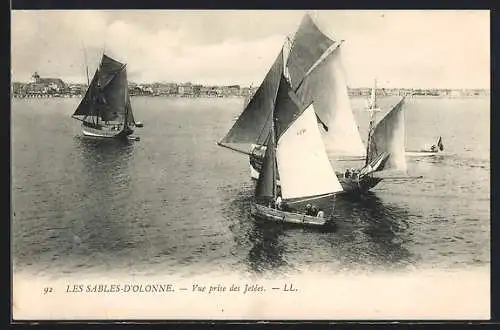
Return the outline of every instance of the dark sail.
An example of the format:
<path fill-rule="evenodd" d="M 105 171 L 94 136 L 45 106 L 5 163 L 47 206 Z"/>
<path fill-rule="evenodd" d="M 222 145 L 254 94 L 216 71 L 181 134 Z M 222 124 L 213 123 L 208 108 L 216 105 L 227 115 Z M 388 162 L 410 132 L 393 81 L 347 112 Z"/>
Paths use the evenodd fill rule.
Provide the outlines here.
<path fill-rule="evenodd" d="M 307 72 L 313 65 L 325 52 L 334 42 L 319 29 L 310 16 L 306 13 L 295 35 L 287 62 L 288 71 L 290 75 L 291 84 L 294 90 L 297 88 Z"/>
<path fill-rule="evenodd" d="M 255 196 L 260 199 L 268 199 L 276 197 L 276 184 L 277 176 L 276 178 L 277 170 L 276 164 L 275 143 L 275 137 L 274 130 L 271 129 L 268 140 L 267 147 L 263 162 L 262 168 L 256 185 Z"/>
<path fill-rule="evenodd" d="M 282 74 L 276 99 L 276 106 L 274 112 L 274 117 L 276 133 L 276 139 L 278 140 L 284 132 L 300 115 L 306 108 L 301 102 L 293 91 L 291 87 L 286 78 Z"/>
<path fill-rule="evenodd" d="M 126 116 L 128 124 L 135 124 L 129 98 L 128 91 L 127 74 L 125 65 L 105 55 L 103 55 L 100 65 L 96 72 L 84 97 L 72 116 L 96 116 L 100 118 L 104 121 L 117 121 L 124 122 Z"/>
<path fill-rule="evenodd" d="M 104 87 L 100 87 L 101 91 L 99 100 L 100 106 L 99 113 L 100 111 L 100 117 L 105 121 L 125 121 L 125 110 L 128 92 L 126 71 L 124 68 L 116 73 L 107 83 Z M 106 72 L 104 76 L 108 76 Z"/>
<path fill-rule="evenodd" d="M 378 122 L 370 136 L 367 158 L 369 163 L 383 152 L 390 154 L 388 161 L 382 166 L 377 170 L 388 169 L 406 170 L 405 149 L 405 128 L 403 107 L 404 103 L 404 97 Z"/>
<path fill-rule="evenodd" d="M 444 146 L 442 142 L 442 137 L 440 136 L 437 143 L 437 147 L 438 147 L 440 151 L 443 151 L 444 150 Z"/>
<path fill-rule="evenodd" d="M 119 73 L 124 69 L 124 64 L 115 60 L 104 54 L 102 58 L 99 70 L 99 75 L 98 86 L 101 88 L 105 88 L 115 77 Z"/>
<path fill-rule="evenodd" d="M 283 70 L 283 51 L 281 51 L 258 89 L 240 116 L 227 134 L 219 143 L 224 144 L 230 143 L 243 144 L 259 143 L 259 138 L 265 139 L 268 135 L 270 129 L 271 117 L 274 106 L 279 83 Z"/>
<path fill-rule="evenodd" d="M 135 125 L 135 120 L 132 109 L 131 105 L 130 98 L 129 94 L 127 92 L 126 109 L 127 118 L 126 123 L 130 126 Z"/>
<path fill-rule="evenodd" d="M 94 99 L 97 94 L 97 88 L 98 72 L 97 70 L 87 90 L 85 95 L 81 101 L 79 105 L 73 114 L 73 116 L 98 116 L 98 110 L 96 106 L 95 108 L 95 103 Z"/>

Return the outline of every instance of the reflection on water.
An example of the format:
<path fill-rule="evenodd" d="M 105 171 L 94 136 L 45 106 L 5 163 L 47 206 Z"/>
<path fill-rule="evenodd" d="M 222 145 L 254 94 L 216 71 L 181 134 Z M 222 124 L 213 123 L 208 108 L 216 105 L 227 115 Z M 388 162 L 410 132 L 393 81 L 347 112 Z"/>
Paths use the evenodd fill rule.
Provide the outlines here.
<path fill-rule="evenodd" d="M 366 267 L 404 267 L 414 262 L 413 256 L 405 246 L 410 239 L 411 231 L 419 228 L 411 228 L 409 219 L 411 215 L 405 208 L 384 204 L 382 200 L 373 193 L 362 196 L 341 196 L 336 198 L 334 216 L 336 224 L 334 228 L 321 229 L 269 222 L 265 220 L 253 218 L 250 214 L 250 205 L 252 198 L 251 188 L 239 192 L 227 191 L 228 196 L 237 196 L 223 209 L 224 213 L 232 222 L 231 228 L 237 250 L 247 250 L 241 261 L 250 272 L 275 274 L 300 271 L 319 263 L 332 270 Z"/>
<path fill-rule="evenodd" d="M 127 204 L 133 191 L 130 187 L 130 174 L 128 168 L 129 161 L 133 154 L 134 145 L 132 141 L 113 139 L 99 139 L 81 136 L 76 136 L 74 140 L 76 148 L 79 152 L 81 163 L 82 173 L 78 174 L 84 183 L 80 189 L 82 191 L 79 205 L 75 210 L 74 222 L 72 226 L 74 245 L 73 253 L 95 257 L 96 253 L 111 253 L 123 250 L 131 240 L 126 231 L 127 225 L 123 220 L 127 218 Z"/>
<path fill-rule="evenodd" d="M 381 264 L 394 265 L 411 263 L 412 255 L 405 247 L 411 236 L 410 232 L 420 230 L 416 225 L 412 227 L 410 224 L 410 219 L 411 215 L 408 210 L 402 207 L 388 204 L 383 202 L 375 193 L 367 193 L 366 195 L 354 196 L 343 196 L 337 199 L 336 207 L 336 211 L 341 220 L 344 225 L 346 235 L 342 235 L 342 237 L 352 237 L 350 233 L 361 232 L 364 239 L 364 244 L 369 245 L 368 253 L 372 253 L 376 262 Z"/>
<path fill-rule="evenodd" d="M 136 97 L 132 102 L 140 117 L 151 124 L 141 134 L 141 141 L 93 139 L 81 136 L 81 126 L 69 117 L 76 105 L 71 99 L 31 100 L 13 100 L 12 173 L 12 253 L 15 266 L 35 272 L 73 273 L 110 271 L 163 274 L 185 272 L 191 274 L 202 274 L 217 269 L 229 272 L 248 272 L 265 276 L 278 273 L 285 274 L 317 267 L 335 271 L 414 266 L 447 268 L 456 265 L 475 265 L 489 262 L 489 199 L 490 171 L 487 123 L 489 119 L 488 103 L 472 99 L 460 117 L 456 115 L 462 105 L 455 100 L 414 100 L 408 109 L 408 149 L 414 149 L 434 138 L 435 131 L 429 130 L 428 124 L 436 109 L 449 116 L 440 128 L 446 143 L 446 155 L 408 160 L 410 175 L 422 175 L 423 179 L 410 182 L 382 181 L 371 194 L 360 198 L 337 197 L 335 208 L 336 230 L 317 230 L 256 221 L 250 216 L 250 204 L 253 193 L 253 183 L 249 178 L 248 157 L 218 147 L 215 143 L 231 127 L 231 118 L 241 112 L 241 100 L 223 99 L 183 99 Z M 464 119 L 471 111 L 476 125 L 472 126 Z"/>

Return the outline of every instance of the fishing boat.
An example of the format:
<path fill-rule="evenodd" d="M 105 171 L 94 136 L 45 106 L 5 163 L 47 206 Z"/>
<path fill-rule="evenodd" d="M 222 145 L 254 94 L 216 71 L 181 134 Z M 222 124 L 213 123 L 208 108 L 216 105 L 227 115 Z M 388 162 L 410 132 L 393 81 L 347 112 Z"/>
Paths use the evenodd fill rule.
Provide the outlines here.
<path fill-rule="evenodd" d="M 82 100 L 72 116 L 73 118 L 82 122 L 82 131 L 85 136 L 89 136 L 101 138 L 130 138 L 130 135 L 134 133 L 133 127 L 136 125 L 131 105 L 128 89 L 126 65 L 104 54 L 96 71 Z"/>
<path fill-rule="evenodd" d="M 351 106 L 341 58 L 343 40 L 337 41 L 332 40 L 321 31 L 310 16 L 306 13 L 293 39 L 285 43 L 280 54 L 276 59 L 255 94 L 224 138 L 218 144 L 224 147 L 249 155 L 250 174 L 253 179 L 258 179 L 260 174 L 266 149 L 266 137 L 270 128 L 271 96 L 276 94 L 280 72 L 283 72 L 292 89 L 304 105 L 314 102 L 316 119 L 328 154 L 365 162 L 362 168 L 336 172 L 337 178 L 340 182 L 345 193 L 363 193 L 375 187 L 383 178 L 374 176 L 375 173 L 401 164 L 400 159 L 401 149 L 393 147 L 401 140 L 404 144 L 404 116 L 402 111 L 404 98 L 388 112 L 393 114 L 387 116 L 375 126 L 375 112 L 380 111 L 376 102 L 376 85 L 372 91 L 371 119 L 366 148 L 362 140 Z M 390 156 L 399 161 L 388 163 Z M 391 155 L 390 149 L 396 153 Z"/>
<path fill-rule="evenodd" d="M 327 204 L 331 208 L 333 204 L 333 196 L 343 190 L 335 174 L 325 149 L 317 123 L 313 103 L 305 107 L 295 94 L 284 75 L 281 75 L 277 92 L 269 104 L 273 104 L 270 115 L 271 119 L 261 173 L 255 187 L 255 199 L 251 206 L 251 214 L 256 217 L 275 222 L 281 222 L 311 226 L 323 226 L 332 222 L 333 212 L 328 216 L 321 210 L 313 214 L 308 212 L 305 203 L 317 205 L 329 200 Z M 280 177 L 280 188 L 277 184 L 278 172 Z"/>
<path fill-rule="evenodd" d="M 348 169 L 343 173 L 336 173 L 345 190 L 349 192 L 362 193 L 366 192 L 375 186 L 384 179 L 382 176 L 376 176 L 377 172 L 385 171 L 396 172 L 406 172 L 407 168 L 405 156 L 405 130 L 404 107 L 405 98 L 403 97 L 382 117 L 380 121 L 376 122 L 376 114 L 382 111 L 377 102 L 376 92 L 377 88 L 377 83 L 375 79 L 367 111 L 370 112 L 370 119 L 367 140 L 364 166 L 358 169 Z"/>
<path fill-rule="evenodd" d="M 408 156 L 417 157 L 422 157 L 439 155 L 444 153 L 444 147 L 441 136 L 439 136 L 436 143 L 432 145 L 431 146 L 420 150 L 414 151 L 406 151 L 406 155 Z"/>
<path fill-rule="evenodd" d="M 340 46 L 343 41 L 334 41 L 324 34 L 316 25 L 307 13 L 303 19 L 296 33 L 293 41 L 287 38 L 280 53 L 257 90 L 246 105 L 243 111 L 224 138 L 219 141 L 218 145 L 249 155 L 251 177 L 257 180 L 266 148 L 266 140 L 270 127 L 270 117 L 273 96 L 276 95 L 281 72 L 283 72 L 288 82 L 303 104 L 311 104 L 314 100 L 316 118 L 321 130 L 328 153 L 350 155 L 354 152 L 360 160 L 364 152 L 364 147 L 350 104 L 347 87 L 340 59 Z"/>

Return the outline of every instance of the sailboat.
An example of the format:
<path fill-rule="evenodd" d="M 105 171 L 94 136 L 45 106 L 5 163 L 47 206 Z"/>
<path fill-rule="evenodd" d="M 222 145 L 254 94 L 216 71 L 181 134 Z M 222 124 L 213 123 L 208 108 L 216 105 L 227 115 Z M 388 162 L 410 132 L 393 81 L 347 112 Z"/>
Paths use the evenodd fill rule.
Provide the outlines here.
<path fill-rule="evenodd" d="M 283 49 L 289 51 L 287 61 L 278 56 L 255 95 L 226 136 L 219 143 L 219 145 L 250 155 L 250 175 L 254 180 L 259 177 L 266 149 L 266 143 L 264 139 L 269 129 L 268 113 L 271 106 L 266 100 L 265 95 L 276 93 L 277 74 L 282 66 L 288 81 L 303 104 L 314 102 L 316 116 L 328 153 L 338 156 L 353 157 L 357 160 L 365 160 L 365 166 L 361 176 L 342 172 L 336 172 L 337 176 L 341 183 L 344 192 L 353 193 L 364 192 L 376 186 L 382 179 L 371 176 L 375 172 L 382 169 L 389 156 L 388 152 L 366 157 L 365 148 L 351 107 L 346 80 L 341 59 L 341 45 L 344 41 L 334 41 L 323 33 L 307 13 L 303 19 L 292 41 L 284 44 Z M 241 144 L 250 144 L 250 152 L 242 148 Z M 370 132 L 367 144 L 370 145 Z"/>
<path fill-rule="evenodd" d="M 251 215 L 271 221 L 316 226 L 321 226 L 331 223 L 332 217 L 325 217 L 324 212 L 320 211 L 313 215 L 304 209 L 300 210 L 304 203 L 315 203 L 330 198 L 343 189 L 335 174 L 325 149 L 318 126 L 313 103 L 308 106 L 304 106 L 295 94 L 284 75 L 281 75 L 277 92 L 273 95 L 267 95 L 272 98 L 268 104 L 272 105 L 270 116 L 271 117 L 262 169 L 255 188 L 255 199 L 251 206 Z M 276 185 L 279 172 L 281 186 Z"/>
<path fill-rule="evenodd" d="M 128 87 L 126 65 L 104 54 L 83 98 L 72 116 L 75 119 L 82 121 L 82 131 L 85 136 L 89 136 L 103 138 L 128 138 L 134 131 L 135 121 L 128 91 Z"/>
<path fill-rule="evenodd" d="M 445 153 L 444 152 L 444 145 L 442 141 L 442 137 L 440 136 L 439 136 L 435 144 L 433 144 L 429 147 L 416 151 L 406 151 L 406 155 L 409 156 L 423 157 L 428 156 L 432 156 Z"/>

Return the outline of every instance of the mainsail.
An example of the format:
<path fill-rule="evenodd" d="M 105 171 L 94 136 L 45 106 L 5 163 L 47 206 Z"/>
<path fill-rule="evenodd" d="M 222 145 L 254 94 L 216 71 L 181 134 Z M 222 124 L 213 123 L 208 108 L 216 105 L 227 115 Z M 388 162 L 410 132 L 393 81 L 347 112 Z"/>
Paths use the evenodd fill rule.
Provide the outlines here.
<path fill-rule="evenodd" d="M 353 156 L 363 155 L 365 149 L 354 117 L 349 98 L 347 84 L 341 58 L 341 41 L 336 41 L 331 39 L 323 33 L 307 13 L 303 19 L 295 35 L 287 62 L 288 69 L 292 86 L 304 105 L 313 102 L 317 117 L 325 129 L 323 136 L 327 150 L 338 155 Z"/>
<path fill-rule="evenodd" d="M 280 177 L 281 191 L 283 199 L 294 199 L 318 196 L 340 192 L 342 188 L 327 156 L 317 123 L 314 108 L 312 104 L 305 108 L 292 90 L 285 77 L 282 74 L 276 100 L 276 106 L 273 112 L 273 127 L 267 148 L 262 171 L 259 177 L 256 193 L 262 195 L 260 187 L 270 186 L 265 182 L 269 182 L 271 174 L 273 180 L 277 180 L 277 175 L 269 169 L 277 170 Z M 272 158 L 275 138 L 277 142 L 276 149 L 276 168 L 273 164 L 274 160 Z"/>
<path fill-rule="evenodd" d="M 269 134 L 271 121 L 272 111 L 275 104 L 276 94 L 278 90 L 280 78 L 283 71 L 283 51 L 281 51 L 261 84 L 244 110 L 225 137 L 218 143 L 222 145 L 233 144 L 250 144 L 254 143 L 263 145 Z M 249 153 L 248 146 L 245 147 L 233 147 L 243 153 Z"/>
<path fill-rule="evenodd" d="M 337 47 L 309 74 L 305 77 L 302 83 L 297 90 L 297 94 L 305 104 L 314 103 L 316 113 L 321 121 L 328 127 L 328 131 L 324 131 L 323 135 L 326 147 L 329 152 L 342 156 L 357 156 L 364 155 L 365 149 L 352 109 L 348 93 L 347 84 L 341 60 L 341 48 Z"/>
<path fill-rule="evenodd" d="M 346 81 L 341 60 L 340 43 L 331 39 L 322 32 L 307 13 L 303 19 L 294 37 L 290 50 L 283 48 L 257 91 L 226 136 L 218 144 L 245 153 L 251 153 L 243 148 L 228 144 L 246 144 L 265 145 L 269 133 L 271 122 L 271 111 L 275 102 L 280 79 L 282 72 L 289 78 L 289 83 L 303 104 L 314 103 L 318 119 L 325 129 L 324 138 L 327 150 L 342 155 L 357 156 L 365 154 L 365 149 L 351 108 Z M 284 53 L 288 54 L 285 67 L 283 60 Z"/>
<path fill-rule="evenodd" d="M 334 41 L 332 40 L 321 31 L 308 14 L 306 14 L 302 20 L 296 33 L 288 57 L 287 64 L 291 86 L 295 91 L 309 70 L 334 43 Z"/>
<path fill-rule="evenodd" d="M 405 122 L 403 109 L 404 101 L 404 96 L 377 124 L 370 135 L 369 144 L 367 154 L 367 161 L 371 162 L 383 152 L 390 154 L 388 161 L 378 169 L 406 171 L 407 167 L 405 156 Z"/>
<path fill-rule="evenodd" d="M 119 62 L 105 55 L 103 55 L 99 68 L 97 69 L 86 93 L 73 115 L 75 117 L 82 116 L 86 117 L 93 116 L 97 117 L 104 121 L 113 121 L 128 122 L 128 124 L 134 124 L 133 114 L 131 109 L 130 100 L 128 93 L 126 65 Z"/>

